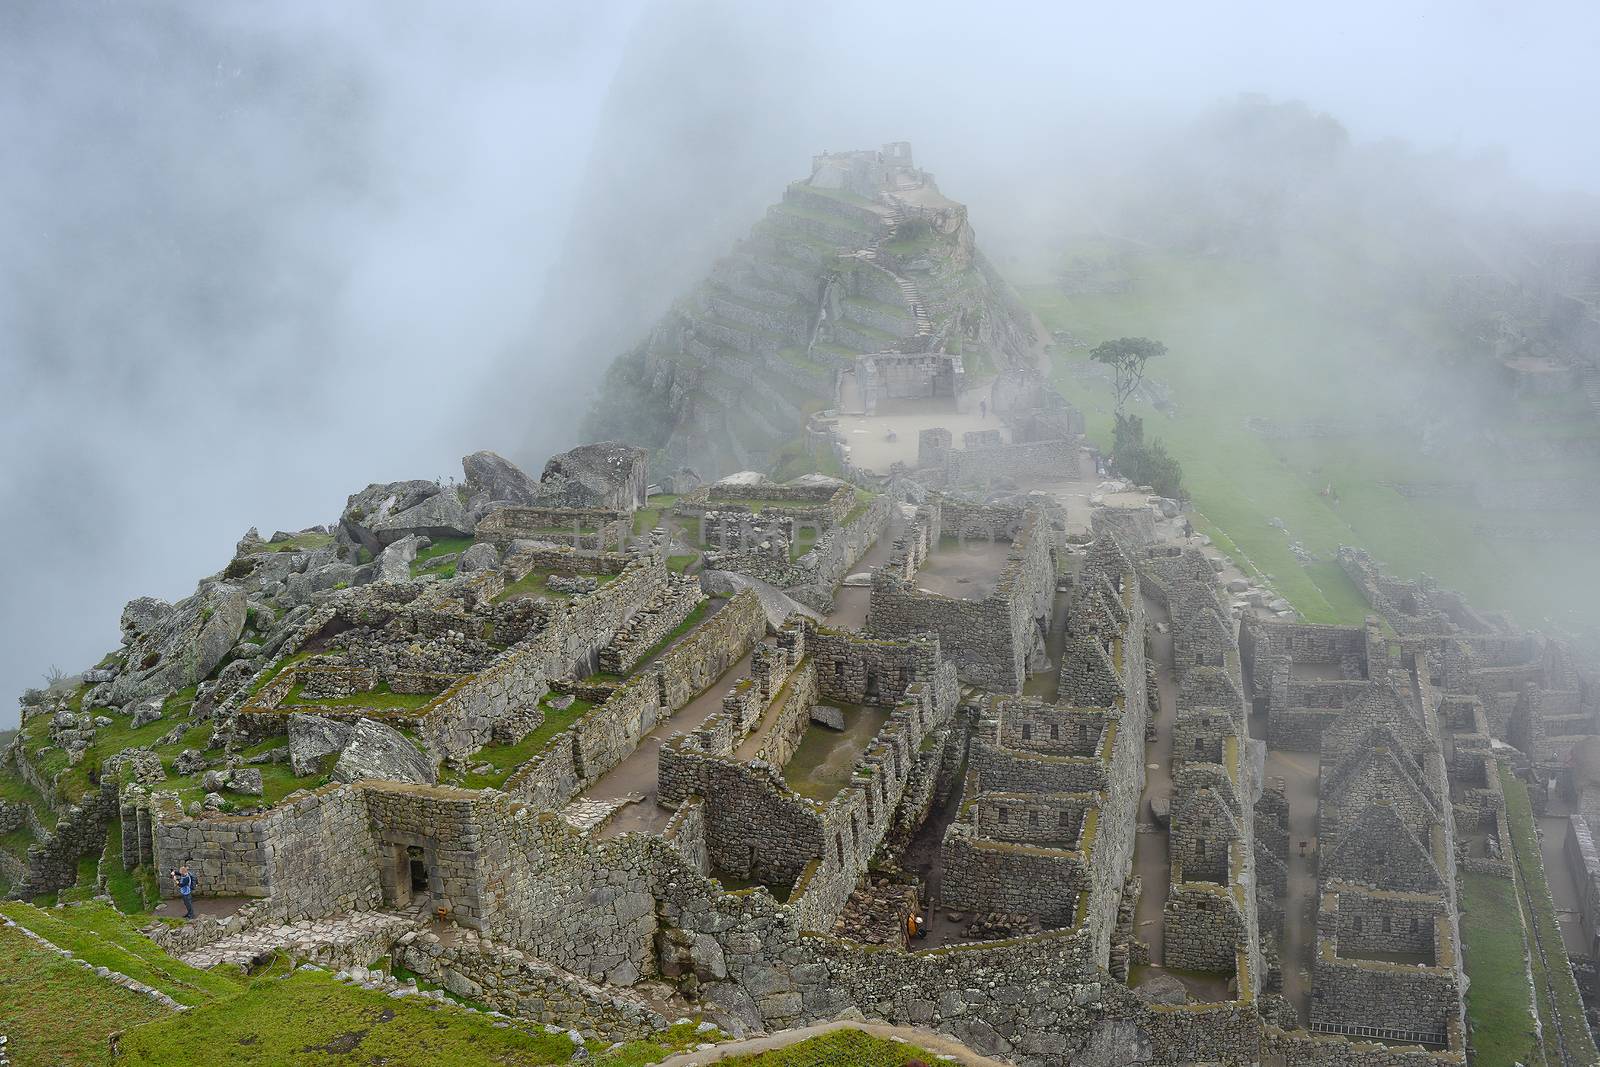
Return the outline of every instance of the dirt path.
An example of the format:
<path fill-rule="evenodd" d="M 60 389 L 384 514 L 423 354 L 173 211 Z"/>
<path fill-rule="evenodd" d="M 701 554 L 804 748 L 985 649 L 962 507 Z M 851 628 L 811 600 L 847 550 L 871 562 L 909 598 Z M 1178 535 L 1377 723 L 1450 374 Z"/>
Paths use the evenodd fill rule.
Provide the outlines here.
<path fill-rule="evenodd" d="M 1135 936 L 1149 947 L 1152 964 L 1159 966 L 1164 963 L 1163 925 L 1164 909 L 1170 886 L 1169 834 L 1167 830 L 1154 826 L 1150 805 L 1152 799 L 1171 796 L 1172 731 L 1176 718 L 1177 685 L 1173 672 L 1172 635 L 1156 633 L 1152 625 L 1150 633 L 1150 656 L 1155 664 L 1159 699 L 1156 727 L 1157 740 L 1146 747 L 1146 783 L 1135 817 L 1140 824 L 1149 823 L 1153 829 L 1138 832 L 1135 843 L 1134 868 L 1142 883 L 1135 913 Z M 1161 605 L 1145 597 L 1146 616 L 1153 621 L 1165 620 L 1167 613 Z"/>
<path fill-rule="evenodd" d="M 736 1056 L 745 1056 L 790 1046 L 810 1038 L 843 1029 L 855 1029 L 885 1039 L 898 1038 L 936 1055 L 954 1056 L 957 1062 L 975 1067 L 1009 1067 L 1002 1061 L 982 1056 L 950 1038 L 928 1031 L 879 1023 L 834 1021 L 780 1032 L 775 1034 L 722 1044 L 711 1050 L 681 1054 L 662 1061 L 657 1067 L 692 1067 L 719 1062 Z"/>

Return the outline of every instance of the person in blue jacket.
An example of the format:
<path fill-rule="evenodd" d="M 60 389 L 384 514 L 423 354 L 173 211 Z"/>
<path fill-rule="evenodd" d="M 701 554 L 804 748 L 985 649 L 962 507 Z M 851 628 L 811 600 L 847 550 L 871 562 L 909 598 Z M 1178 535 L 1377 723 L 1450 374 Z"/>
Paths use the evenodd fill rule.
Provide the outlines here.
<path fill-rule="evenodd" d="M 194 879 L 187 866 L 183 865 L 171 873 L 174 882 L 183 900 L 186 911 L 185 919 L 194 919 L 195 915 L 192 902 L 192 896 L 194 888 Z"/>

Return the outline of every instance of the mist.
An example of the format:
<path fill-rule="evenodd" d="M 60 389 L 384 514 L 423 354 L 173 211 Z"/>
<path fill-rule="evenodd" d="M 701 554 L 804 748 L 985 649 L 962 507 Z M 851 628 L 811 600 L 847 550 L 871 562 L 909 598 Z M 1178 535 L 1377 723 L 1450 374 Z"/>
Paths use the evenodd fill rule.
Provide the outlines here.
<path fill-rule="evenodd" d="M 459 475 L 458 456 L 491 447 L 531 467 L 572 442 L 599 377 L 808 164 L 812 153 L 908 139 L 951 196 L 968 204 L 980 240 L 1012 280 L 1049 272 L 1061 236 L 1093 231 L 1172 243 L 1196 188 L 1218 193 L 1208 212 L 1243 188 L 1294 193 L 1271 233 L 1305 287 L 1319 284 L 1314 249 L 1352 210 L 1404 233 L 1411 274 L 1507 269 L 1524 259 L 1528 232 L 1594 232 L 1600 144 L 1588 130 L 1600 86 L 1600 19 L 1590 5 L 1366 4 L 1315 13 L 1268 3 L 1114 11 L 1090 5 L 810 4 L 799 10 L 730 2 L 557 5 L 21 3 L 0 8 L 0 375 L 11 583 L 0 609 L 0 687 L 18 693 L 54 666 L 76 672 L 116 646 L 119 607 L 138 594 L 177 599 L 225 564 L 239 535 L 333 521 L 348 494 L 376 480 Z M 1249 151 L 1215 137 L 1217 106 L 1247 92 L 1303 105 L 1338 126 L 1346 148 L 1324 168 L 1270 170 L 1276 141 Z"/>

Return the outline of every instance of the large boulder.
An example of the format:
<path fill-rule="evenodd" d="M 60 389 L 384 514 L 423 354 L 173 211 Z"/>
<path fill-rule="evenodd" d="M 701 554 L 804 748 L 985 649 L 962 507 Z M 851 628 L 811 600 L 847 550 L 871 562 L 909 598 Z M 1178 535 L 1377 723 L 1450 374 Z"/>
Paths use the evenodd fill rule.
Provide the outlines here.
<path fill-rule="evenodd" d="M 306 776 L 317 770 L 323 758 L 342 751 L 349 736 L 351 727 L 349 723 L 311 714 L 296 714 L 289 716 L 287 732 L 289 756 L 292 771 L 298 777 Z"/>
<path fill-rule="evenodd" d="M 540 478 L 539 503 L 555 506 L 602 508 L 630 511 L 645 504 L 647 495 L 648 450 L 616 442 L 599 442 L 584 445 L 552 457 L 547 463 Z"/>
<path fill-rule="evenodd" d="M 492 451 L 482 450 L 463 457 L 462 466 L 469 492 L 474 497 L 481 493 L 490 501 L 504 501 L 522 505 L 534 505 L 539 501 L 540 485 L 509 460 Z"/>
<path fill-rule="evenodd" d="M 147 596 L 137 598 L 127 603 L 122 612 L 120 622 L 125 644 L 137 639 L 148 633 L 174 610 L 173 605 L 161 599 Z"/>
<path fill-rule="evenodd" d="M 400 482 L 371 484 L 359 492 L 348 497 L 346 507 L 340 518 L 340 527 L 350 539 L 364 546 L 375 556 L 381 552 L 383 545 L 373 527 L 389 517 L 409 510 L 444 491 L 437 483 L 425 480 L 409 480 Z"/>
<path fill-rule="evenodd" d="M 240 586 L 210 581 L 195 594 L 162 612 L 153 621 L 137 623 L 131 631 L 125 626 L 127 649 L 124 669 L 100 696 L 105 703 L 117 706 L 193 686 L 207 678 L 237 642 L 243 630 L 247 612 L 246 593 Z M 137 601 L 123 613 L 127 620 Z M 142 620 L 152 616 L 140 613 Z"/>
<path fill-rule="evenodd" d="M 457 567 L 457 574 L 468 574 L 494 570 L 499 566 L 500 558 L 498 550 L 493 544 L 482 542 L 473 545 L 461 555 Z"/>
<path fill-rule="evenodd" d="M 349 735 L 333 770 L 333 777 L 339 781 L 352 782 L 363 779 L 379 779 L 432 784 L 435 779 L 434 763 L 407 738 L 392 728 L 364 717 L 351 725 Z"/>
<path fill-rule="evenodd" d="M 412 507 L 386 516 L 374 521 L 369 528 L 381 544 L 388 545 L 407 536 L 425 536 L 431 539 L 467 537 L 471 535 L 475 524 L 469 515 L 456 490 L 448 489 L 429 497 Z"/>
<path fill-rule="evenodd" d="M 408 536 L 390 545 L 383 550 L 377 562 L 377 575 L 375 580 L 379 582 L 405 582 L 411 580 L 411 565 L 415 560 L 417 553 L 424 544 L 423 539 L 415 536 Z"/>

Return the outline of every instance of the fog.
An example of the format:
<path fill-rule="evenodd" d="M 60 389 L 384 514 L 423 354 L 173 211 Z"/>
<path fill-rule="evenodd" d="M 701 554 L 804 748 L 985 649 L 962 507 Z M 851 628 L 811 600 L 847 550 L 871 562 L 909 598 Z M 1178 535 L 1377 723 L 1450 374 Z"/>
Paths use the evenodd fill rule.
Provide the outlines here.
<path fill-rule="evenodd" d="M 141 593 L 177 599 L 223 565 L 246 527 L 291 530 L 336 518 L 346 495 L 373 481 L 458 475 L 462 453 L 492 447 L 531 467 L 572 442 L 595 380 L 819 152 L 907 138 L 949 194 L 968 203 L 980 239 L 1005 271 L 1036 269 L 1060 232 L 1125 227 L 1130 203 L 1181 210 L 1192 188 L 1239 189 L 1237 159 L 1206 131 L 1219 103 L 1250 92 L 1330 116 L 1356 151 L 1331 175 L 1273 171 L 1268 187 L 1317 187 L 1343 212 L 1357 202 L 1380 220 L 1412 220 L 1417 273 L 1459 254 L 1459 230 L 1470 225 L 1479 260 L 1516 263 L 1524 233 L 1593 225 L 1600 147 L 1590 128 L 1600 89 L 1600 15 L 1588 4 L 1370 3 L 1311 13 L 1291 5 L 846 4 L 646 3 L 581 4 L 17 3 L 0 6 L 0 469 L 10 581 L 0 604 L 0 690 L 18 693 L 54 666 L 76 672 L 116 645 L 119 607 Z"/>

